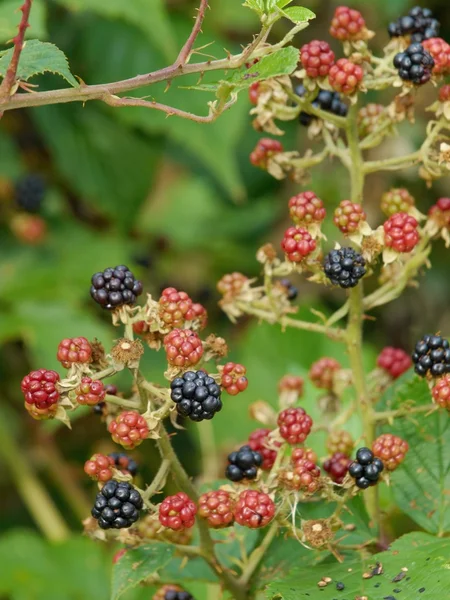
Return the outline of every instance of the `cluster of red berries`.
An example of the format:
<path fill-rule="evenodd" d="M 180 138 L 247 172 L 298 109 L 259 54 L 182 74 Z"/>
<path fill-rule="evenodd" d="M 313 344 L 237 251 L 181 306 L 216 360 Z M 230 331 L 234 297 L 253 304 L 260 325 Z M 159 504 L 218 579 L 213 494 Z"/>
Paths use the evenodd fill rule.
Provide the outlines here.
<path fill-rule="evenodd" d="M 98 380 L 94 380 L 89 377 L 83 377 L 79 385 L 75 391 L 77 403 L 81 405 L 95 406 L 103 401 L 106 396 L 106 392 L 104 384 Z"/>
<path fill-rule="evenodd" d="M 118 453 L 114 452 L 106 456 L 100 453 L 94 454 L 89 460 L 85 462 L 84 469 L 85 473 L 95 480 L 102 482 L 109 481 L 114 476 L 113 468 L 117 468 L 125 474 L 136 475 L 138 470 L 138 466 L 134 460 L 124 453 Z"/>
<path fill-rule="evenodd" d="M 251 450 L 258 453 L 262 458 L 262 462 L 260 466 L 262 470 L 269 471 L 274 465 L 277 455 L 277 450 L 273 447 L 277 448 L 280 446 L 280 442 L 275 441 L 271 441 L 269 437 L 271 430 L 264 428 L 256 430 L 250 434 L 247 445 L 251 448 Z"/>
<path fill-rule="evenodd" d="M 406 441 L 399 437 L 389 433 L 380 435 L 374 442 L 372 446 L 372 451 L 375 457 L 381 459 L 386 469 L 393 472 L 404 460 L 410 445 Z"/>
<path fill-rule="evenodd" d="M 206 324 L 207 317 L 205 308 L 200 304 L 194 304 L 192 300 L 186 292 L 177 290 L 172 287 L 164 289 L 159 300 L 160 312 L 160 317 L 166 326 L 170 328 L 180 328 L 187 322 L 195 320 L 199 320 L 202 327 Z"/>
<path fill-rule="evenodd" d="M 295 392 L 298 398 L 303 395 L 304 385 L 304 380 L 301 376 L 290 375 L 288 374 L 283 376 L 280 380 L 278 384 L 278 390 L 280 394 L 284 392 Z"/>
<path fill-rule="evenodd" d="M 277 140 L 270 138 L 261 138 L 255 148 L 250 155 L 250 161 L 254 166 L 259 167 L 263 169 L 267 168 L 268 161 L 275 155 L 283 152 L 283 147 L 281 143 Z"/>
<path fill-rule="evenodd" d="M 217 288 L 220 294 L 228 298 L 232 298 L 240 293 L 244 285 L 248 282 L 248 278 L 244 274 L 237 272 L 232 273 L 224 275 L 217 284 Z"/>
<path fill-rule="evenodd" d="M 320 389 L 323 389 L 331 391 L 333 389 L 335 376 L 342 368 L 338 361 L 329 357 L 323 357 L 312 364 L 309 373 L 309 377 L 314 386 Z"/>
<path fill-rule="evenodd" d="M 390 346 L 384 348 L 379 355 L 377 359 L 377 366 L 385 371 L 394 379 L 398 378 L 412 366 L 412 361 L 410 356 L 402 349 L 391 347 Z"/>
<path fill-rule="evenodd" d="M 237 363 L 229 362 L 223 366 L 221 373 L 221 387 L 230 395 L 234 396 L 246 390 L 248 386 L 248 380 L 246 376 L 246 368 L 242 365 Z"/>
<path fill-rule="evenodd" d="M 138 411 L 132 410 L 121 412 L 116 418 L 109 423 L 108 430 L 111 434 L 113 441 L 128 449 L 132 449 L 139 445 L 148 437 L 149 431 L 148 425 L 144 417 L 138 412 Z"/>
<path fill-rule="evenodd" d="M 412 251 L 419 241 L 420 237 L 417 230 L 418 224 L 417 220 L 412 216 L 404 212 L 392 215 L 383 225 L 385 237 L 385 244 L 387 248 L 391 248 L 399 253 L 407 253 Z"/>
<path fill-rule="evenodd" d="M 437 222 L 438 226 L 441 228 L 450 228 L 450 198 L 444 198 L 441 198 L 430 208 L 429 213 L 430 218 Z"/>
<path fill-rule="evenodd" d="M 309 231 L 299 226 L 293 226 L 286 230 L 282 241 L 281 246 L 286 255 L 286 259 L 294 263 L 300 263 L 315 251 L 316 247 L 316 242 L 309 232 Z"/>
<path fill-rule="evenodd" d="M 312 78 L 325 77 L 327 76 L 331 67 L 334 63 L 335 55 L 326 41 L 314 40 L 304 45 L 303 45 L 300 51 L 300 59 L 308 77 Z"/>
<path fill-rule="evenodd" d="M 323 464 L 323 468 L 334 482 L 341 485 L 347 473 L 352 460 L 350 457 L 354 447 L 354 442 L 350 434 L 343 430 L 336 430 L 331 432 L 327 440 L 327 449 L 331 455 Z"/>
<path fill-rule="evenodd" d="M 203 347 L 201 339 L 196 332 L 188 329 L 180 329 L 176 328 L 164 337 L 164 346 L 168 362 L 172 366 L 183 368 L 195 365 L 199 362 L 203 355 Z"/>
<path fill-rule="evenodd" d="M 92 359 L 92 349 L 91 345 L 87 339 L 83 337 L 78 337 L 74 338 L 68 338 L 61 341 L 58 346 L 57 355 L 57 359 L 61 362 L 62 366 L 68 369 L 74 364 L 89 363 Z"/>
<path fill-rule="evenodd" d="M 336 8 L 334 16 L 332 20 L 329 32 L 331 36 L 341 41 L 355 41 L 361 39 L 362 36 L 366 27 L 365 21 L 362 15 L 359 11 L 350 8 L 346 6 L 340 6 Z"/>
<path fill-rule="evenodd" d="M 314 192 L 310 191 L 306 191 L 292 197 L 288 204 L 290 216 L 296 225 L 306 228 L 312 224 L 320 224 L 324 219 L 326 215 L 326 211 L 322 200 L 316 196 Z"/>
<path fill-rule="evenodd" d="M 320 469 L 317 465 L 317 456 L 311 449 L 305 448 L 295 448 L 291 456 L 291 464 L 289 468 L 280 472 L 279 479 L 281 484 L 290 489 L 300 491 L 310 494 L 316 493 L 320 485 Z"/>
<path fill-rule="evenodd" d="M 288 408 L 280 412 L 277 421 L 281 437 L 286 440 L 289 445 L 303 444 L 311 430 L 313 423 L 311 417 L 307 414 L 303 408 L 295 407 Z"/>
<path fill-rule="evenodd" d="M 366 215 L 361 205 L 350 201 L 351 200 L 344 200 L 339 204 L 334 213 L 334 223 L 344 235 L 350 235 L 358 231 L 360 224 L 366 220 Z"/>
<path fill-rule="evenodd" d="M 176 531 L 181 531 L 193 527 L 197 513 L 200 517 L 205 519 L 212 528 L 220 529 L 231 525 L 235 522 L 246 527 L 254 529 L 264 527 L 270 523 L 275 514 L 275 505 L 272 499 L 266 493 L 247 489 L 243 491 L 236 497 L 227 491 L 221 489 L 208 492 L 199 497 L 199 507 L 183 492 L 165 498 L 159 508 L 159 520 L 163 526 Z"/>
<path fill-rule="evenodd" d="M 432 390 L 432 395 L 435 402 L 442 408 L 446 409 L 450 412 L 450 375 L 447 374 L 439 378 Z"/>
<path fill-rule="evenodd" d="M 44 369 L 41 369 L 31 372 L 22 379 L 21 388 L 25 398 L 25 407 L 32 417 L 38 420 L 48 418 L 54 415 L 57 409 L 60 394 L 57 385 L 60 380 L 59 374 L 55 371 Z"/>

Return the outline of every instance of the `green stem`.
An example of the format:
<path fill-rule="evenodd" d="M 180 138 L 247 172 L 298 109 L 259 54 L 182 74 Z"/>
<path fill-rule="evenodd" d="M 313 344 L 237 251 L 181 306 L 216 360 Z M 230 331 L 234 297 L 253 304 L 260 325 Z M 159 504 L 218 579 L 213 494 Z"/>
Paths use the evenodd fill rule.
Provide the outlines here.
<path fill-rule="evenodd" d="M 359 144 L 359 140 L 357 123 L 358 111 L 358 105 L 356 102 L 350 109 L 348 113 L 346 130 L 348 146 L 350 155 L 350 160 L 349 169 L 351 181 L 351 198 L 352 202 L 361 204 L 363 200 L 364 176 L 364 163 Z"/>
<path fill-rule="evenodd" d="M 249 558 L 249 560 L 239 580 L 242 585 L 247 585 L 256 571 L 266 552 L 277 534 L 279 527 L 279 523 L 275 520 L 271 525 L 262 541 L 252 553 Z"/>
<path fill-rule="evenodd" d="M 140 401 L 128 400 L 115 396 L 107 394 L 105 397 L 105 401 L 111 404 L 121 406 L 126 408 L 139 409 L 141 405 Z"/>
<path fill-rule="evenodd" d="M 217 454 L 215 444 L 214 428 L 211 420 L 206 420 L 197 425 L 201 455 L 202 457 L 202 470 L 203 476 L 202 480 L 206 482 L 212 481 L 217 478 L 218 469 L 217 458 Z"/>
<path fill-rule="evenodd" d="M 396 418 L 403 417 L 408 417 L 413 414 L 427 413 L 431 413 L 439 409 L 435 404 L 428 404 L 415 407 L 410 407 L 406 406 L 401 408 L 397 410 L 388 411 L 376 412 L 373 416 L 375 422 L 390 421 Z"/>
<path fill-rule="evenodd" d="M 37 477 L 23 450 L 15 441 L 5 419 L 0 418 L 0 454 L 9 468 L 20 495 L 36 523 L 43 533 L 49 540 L 58 542 L 66 540 L 69 536 L 70 532 L 48 493 Z"/>
<path fill-rule="evenodd" d="M 421 154 L 420 150 L 407 155 L 372 161 L 367 161 L 363 167 L 364 174 L 367 174 L 384 170 L 401 170 L 416 165 L 420 160 Z"/>
<path fill-rule="evenodd" d="M 164 485 L 167 475 L 170 469 L 171 465 L 170 461 L 168 459 L 164 459 L 161 464 L 152 482 L 145 490 L 143 494 L 144 500 L 150 501 L 153 496 L 154 495 L 159 492 Z"/>

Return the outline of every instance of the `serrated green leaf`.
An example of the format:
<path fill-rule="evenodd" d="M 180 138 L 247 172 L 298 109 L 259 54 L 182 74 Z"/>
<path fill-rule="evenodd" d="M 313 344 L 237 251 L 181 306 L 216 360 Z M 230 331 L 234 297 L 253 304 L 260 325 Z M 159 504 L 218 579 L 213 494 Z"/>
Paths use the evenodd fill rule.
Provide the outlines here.
<path fill-rule="evenodd" d="M 294 0 L 277 0 L 276 2 L 276 6 L 281 9 L 290 4 Z"/>
<path fill-rule="evenodd" d="M 169 564 L 174 554 L 175 548 L 168 544 L 155 542 L 155 543 L 142 546 L 136 549 L 127 551 L 115 565 L 113 570 L 111 600 L 116 600 L 121 597 L 124 593 L 138 585 L 152 575 L 156 574 Z"/>
<path fill-rule="evenodd" d="M 37 40 L 30 40 L 25 43 L 20 58 L 17 73 L 17 80 L 26 81 L 36 75 L 51 72 L 59 75 L 74 87 L 78 87 L 78 83 L 70 71 L 69 65 L 65 54 L 58 48 L 55 45 Z M 4 77 L 13 53 L 13 48 L 0 53 L 0 77 Z"/>
<path fill-rule="evenodd" d="M 243 5 L 245 7 L 249 8 L 254 11 L 258 14 L 260 15 L 264 14 L 265 8 L 264 0 L 246 0 Z"/>
<path fill-rule="evenodd" d="M 73 11 L 89 11 L 94 12 L 104 17 L 124 20 L 142 30 L 147 36 L 164 55 L 167 61 L 174 60 L 176 53 L 176 44 L 174 34 L 172 30 L 168 13 L 164 0 L 133 0 L 129 1 L 119 0 L 57 0 L 58 3 Z"/>
<path fill-rule="evenodd" d="M 18 9 L 23 4 L 23 0 L 4 0 L 0 5 L 0 43 L 5 43 L 12 39 L 17 32 L 17 28 L 22 14 Z M 45 39 L 47 36 L 46 19 L 47 15 L 47 7 L 42 0 L 34 0 L 32 9 L 29 20 L 30 27 L 26 30 L 26 38 L 34 38 Z"/>
<path fill-rule="evenodd" d="M 404 536 L 392 544 L 388 551 L 375 555 L 368 559 L 346 561 L 342 564 L 323 564 L 315 567 L 305 568 L 301 565 L 291 569 L 290 573 L 269 583 L 265 589 L 266 599 L 271 600 L 303 600 L 319 598 L 323 600 L 335 600 L 338 593 L 341 600 L 365 596 L 371 600 L 380 600 L 384 598 L 407 598 L 413 600 L 434 600 L 450 589 L 450 564 L 448 560 L 450 545 L 450 539 L 437 539 L 427 534 L 415 532 Z M 382 566 L 382 573 L 366 579 L 362 577 L 363 573 L 370 572 L 378 561 Z M 332 580 L 326 587 L 318 589 L 317 583 L 324 577 L 328 577 Z M 342 582 L 345 587 L 343 592 L 336 592 L 336 582 Z"/>
<path fill-rule="evenodd" d="M 391 476 L 394 497 L 400 509 L 424 529 L 428 532 L 441 535 L 450 530 L 450 420 L 446 411 L 439 411 L 427 416 L 421 414 L 408 416 L 396 419 L 393 424 L 382 430 L 397 435 L 409 442 L 409 450 L 403 463 Z M 381 405 L 385 410 L 395 410 L 401 407 L 404 402 L 413 400 L 417 406 L 431 404 L 431 396 L 427 383 L 410 372 L 386 392 Z"/>
<path fill-rule="evenodd" d="M 291 7 L 282 11 L 282 14 L 291 20 L 295 24 L 303 23 L 316 18 L 315 13 L 308 9 L 303 7 Z"/>

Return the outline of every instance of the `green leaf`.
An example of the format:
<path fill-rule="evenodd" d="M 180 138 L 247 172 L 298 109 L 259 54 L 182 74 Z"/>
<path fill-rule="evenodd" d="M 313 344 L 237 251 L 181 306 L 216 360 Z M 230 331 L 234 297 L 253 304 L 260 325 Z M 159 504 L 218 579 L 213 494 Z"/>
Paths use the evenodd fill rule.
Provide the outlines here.
<path fill-rule="evenodd" d="M 154 542 L 153 544 L 145 545 L 133 550 L 128 550 L 115 565 L 113 571 L 111 600 L 116 600 L 122 596 L 126 591 L 131 589 L 139 584 L 151 576 L 159 573 L 164 567 L 168 565 L 174 554 L 174 547 L 168 544 Z"/>
<path fill-rule="evenodd" d="M 124 20 L 143 31 L 147 36 L 163 54 L 168 61 L 174 60 L 176 53 L 176 41 L 171 27 L 165 0 L 133 0 L 129 1 L 123 0 L 57 0 L 58 3 L 73 11 L 89 11 L 94 12 L 104 17 Z"/>
<path fill-rule="evenodd" d="M 371 600 L 380 600 L 384 598 L 407 598 L 413 600 L 434 600 L 450 588 L 450 564 L 448 560 L 450 545 L 450 539 L 438 539 L 423 533 L 416 532 L 404 536 L 392 544 L 390 550 L 373 556 L 367 559 L 346 561 L 342 564 L 323 564 L 315 567 L 305 568 L 301 565 L 291 569 L 290 573 L 269 583 L 265 590 L 267 600 L 305 600 L 309 599 L 334 600 L 336 597 L 350 599 L 366 596 Z M 372 570 L 378 561 L 382 566 L 382 573 L 367 579 L 363 578 L 363 574 Z M 319 589 L 317 584 L 324 577 L 329 577 L 332 581 L 324 588 Z M 342 582 L 345 587 L 345 592 L 336 592 L 336 582 Z"/>
<path fill-rule="evenodd" d="M 450 496 L 448 492 L 450 488 L 450 420 L 446 411 L 438 411 L 428 416 L 422 414 L 408 416 L 396 419 L 393 424 L 382 430 L 397 435 L 409 442 L 409 449 L 404 462 L 391 476 L 394 498 L 399 507 L 422 528 L 431 533 L 442 535 L 450 530 Z M 409 373 L 386 393 L 382 401 L 382 407 L 387 410 L 394 410 L 400 408 L 404 402 L 413 400 L 417 406 L 431 404 L 431 395 L 426 381 Z"/>
<path fill-rule="evenodd" d="M 282 14 L 291 20 L 295 24 L 303 23 L 316 18 L 315 13 L 308 9 L 303 7 L 291 7 L 282 11 Z"/>
<path fill-rule="evenodd" d="M 264 0 L 246 0 L 243 4 L 243 6 L 249 8 L 254 11 L 260 16 L 264 14 L 265 9 L 265 5 Z"/>
<path fill-rule="evenodd" d="M 3 0 L 0 6 L 0 43 L 5 43 L 12 39 L 17 34 L 17 29 L 22 13 L 18 11 L 19 7 L 23 4 L 23 0 Z M 30 27 L 26 32 L 26 38 L 30 37 L 42 39 L 47 37 L 46 19 L 47 15 L 47 10 L 46 6 L 42 0 L 34 0 L 32 9 L 29 20 Z"/>
<path fill-rule="evenodd" d="M 276 6 L 281 9 L 288 5 L 288 4 L 292 3 L 293 0 L 277 0 L 276 2 Z"/>
<path fill-rule="evenodd" d="M 26 81 L 36 75 L 51 72 L 59 75 L 74 87 L 78 86 L 77 82 L 70 71 L 69 65 L 66 57 L 62 51 L 58 48 L 55 45 L 37 40 L 29 40 L 24 46 L 20 58 L 17 73 L 17 80 Z M 0 53 L 0 76 L 4 77 L 13 53 L 13 48 Z"/>

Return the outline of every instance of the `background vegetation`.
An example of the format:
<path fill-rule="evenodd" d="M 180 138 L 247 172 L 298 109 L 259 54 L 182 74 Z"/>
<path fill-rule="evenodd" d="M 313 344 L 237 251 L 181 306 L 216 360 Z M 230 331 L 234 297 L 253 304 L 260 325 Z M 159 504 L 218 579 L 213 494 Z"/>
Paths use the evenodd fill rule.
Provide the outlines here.
<path fill-rule="evenodd" d="M 340 347 L 311 334 L 277 331 L 249 320 L 232 327 L 218 309 L 215 283 L 225 272 L 238 271 L 257 276 L 256 249 L 266 241 L 278 242 L 287 224 L 287 199 L 299 190 L 293 183 L 280 183 L 250 165 L 248 155 L 261 135 L 252 130 L 248 99 L 243 94 L 238 103 L 213 125 L 201 125 L 143 109 L 112 109 L 94 102 L 7 112 L 0 122 L 0 572 L 0 598 L 15 600 L 108 599 L 112 551 L 81 537 L 80 518 L 87 516 L 95 488 L 84 476 L 82 464 L 95 451 L 112 449 L 111 439 L 97 417 L 87 412 L 76 422 L 71 435 L 51 423 L 33 423 L 23 409 L 19 381 L 30 369 L 42 367 L 58 369 L 55 350 L 61 338 L 79 335 L 102 340 L 107 347 L 116 335 L 107 318 L 88 298 L 90 274 L 113 264 L 128 263 L 144 282 L 147 291 L 156 295 L 169 284 L 181 288 L 208 307 L 210 332 L 222 333 L 230 342 L 231 358 L 247 365 L 250 384 L 245 395 L 230 399 L 215 423 L 215 443 L 224 454 L 254 428 L 246 407 L 258 398 L 275 399 L 277 381 L 286 371 L 304 376 L 313 360 L 327 354 L 347 363 Z M 70 59 L 72 71 L 89 83 L 112 81 L 160 68 L 171 62 L 188 34 L 196 0 L 35 0 L 29 36 L 56 43 Z M 410 349 L 414 340 L 427 330 L 450 331 L 448 262 L 439 243 L 432 257 L 433 269 L 424 276 L 420 289 L 412 289 L 386 308 L 367 327 L 367 364 L 373 364 L 376 351 L 388 343 Z M 217 55 L 224 47 L 236 53 L 258 28 L 257 18 L 241 7 L 241 0 L 212 0 L 201 39 L 204 54 Z M 40 173 L 46 180 L 46 195 L 41 214 L 49 227 L 45 239 L 36 246 L 20 241 L 9 227 L 16 209 L 8 191 L 24 174 Z M 380 223 L 379 202 L 381 194 L 391 186 L 408 186 L 423 213 L 441 196 L 449 195 L 447 178 L 428 190 L 413 168 L 403 179 L 385 174 L 371 179 L 365 205 L 370 223 Z M 36 478 L 47 492 L 71 533 L 62 545 L 54 546 L 43 539 L 24 500 Z M 363 11 L 369 27 L 379 33 L 373 44 L 382 46 L 387 42 L 386 24 L 411 5 L 405 0 L 381 0 L 372 4 L 354 1 L 351 5 Z M 345 179 L 338 166 L 316 171 L 311 186 L 331 211 L 347 194 Z M 311 27 L 298 35 L 298 44 L 324 36 L 337 1 L 318 0 L 301 3 L 318 14 Z M 307 315 L 310 307 L 338 306 L 339 295 L 299 282 L 301 310 Z M 206 113 L 204 95 L 180 89 L 178 81 L 167 91 L 165 101 L 186 110 Z M 196 427 L 176 436 L 192 474 L 201 474 Z M 0 44 L 14 36 L 19 0 L 0 0 Z M 411 151 L 424 135 L 420 113 L 414 126 L 404 125 L 404 135 L 390 142 L 400 152 Z M 286 149 L 304 148 L 309 144 L 304 127 L 290 123 L 283 143 Z M 149 481 L 157 459 L 149 442 L 133 453 L 142 466 L 143 478 Z M 428 3 L 442 24 L 441 36 L 450 40 L 450 14 L 443 0 Z M 146 367 L 148 377 L 161 382 L 165 358 L 151 353 Z M 418 91 L 420 105 L 426 108 L 434 96 L 432 88 Z M 42 88 L 54 85 L 51 75 L 32 80 Z M 307 387 L 307 404 L 314 413 L 315 392 Z M 404 519 L 397 522 L 398 534 L 413 526 Z M 126 598 L 149 598 L 145 588 Z M 117 378 L 117 385 L 126 392 L 129 381 Z M 281 24 L 273 35 L 283 37 Z M 203 589 L 198 591 L 198 599 L 207 598 Z M 31 498 L 40 511 L 38 495 Z M 330 226 L 329 240 L 337 239 Z"/>

